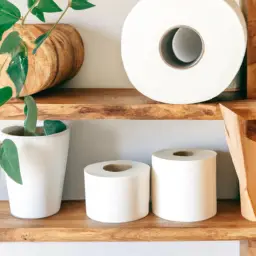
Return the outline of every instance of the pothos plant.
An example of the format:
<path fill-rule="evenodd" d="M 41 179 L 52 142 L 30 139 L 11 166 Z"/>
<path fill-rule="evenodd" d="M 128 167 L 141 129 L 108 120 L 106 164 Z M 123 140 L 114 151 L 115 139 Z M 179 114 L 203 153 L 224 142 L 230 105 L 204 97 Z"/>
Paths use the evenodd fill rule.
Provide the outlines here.
<path fill-rule="evenodd" d="M 1 72 L 7 61 L 11 58 L 10 62 L 6 71 L 15 86 L 16 92 L 16 97 L 21 99 L 24 101 L 24 112 L 25 116 L 24 129 L 24 136 L 37 136 L 48 135 L 60 132 L 66 130 L 66 125 L 60 121 L 44 121 L 43 134 L 38 134 L 36 129 L 37 121 L 37 108 L 36 103 L 32 96 L 27 96 L 20 98 L 19 95 L 24 86 L 27 77 L 29 65 L 28 58 L 28 49 L 26 44 L 19 32 L 15 30 L 15 24 L 19 23 L 23 27 L 29 14 L 36 16 L 40 21 L 45 22 L 45 13 L 50 13 L 61 12 L 61 13 L 57 21 L 50 30 L 35 39 L 34 44 L 33 54 L 36 54 L 38 49 L 48 38 L 66 13 L 71 8 L 74 10 L 84 10 L 95 6 L 86 0 L 69 0 L 66 8 L 63 11 L 54 0 L 27 0 L 28 11 L 22 17 L 20 10 L 12 3 L 7 0 L 0 0 L 0 41 L 2 41 L 3 35 L 8 29 L 13 28 L 13 31 L 8 34 L 3 41 L 0 48 L 0 54 L 7 54 L 6 60 L 0 68 L 0 72 Z M 20 171 L 18 151 L 14 142 L 9 139 L 5 139 L 0 145 L 0 164 L 3 169 L 10 178 L 19 184 L 22 184 L 22 179 Z M 12 88 L 7 85 L 0 89 L 0 106 L 6 103 L 12 98 L 13 94 Z"/>

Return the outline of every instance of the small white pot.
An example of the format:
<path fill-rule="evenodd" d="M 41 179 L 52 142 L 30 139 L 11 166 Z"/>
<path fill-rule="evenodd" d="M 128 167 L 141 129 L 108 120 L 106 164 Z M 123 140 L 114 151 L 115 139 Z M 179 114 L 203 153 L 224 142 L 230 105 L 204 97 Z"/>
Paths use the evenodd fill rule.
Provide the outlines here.
<path fill-rule="evenodd" d="M 47 136 L 16 136 L 10 134 L 17 134 L 16 131 L 22 128 L 17 126 L 3 129 L 0 134 L 1 141 L 8 138 L 12 140 L 17 146 L 19 156 L 20 168 L 23 184 L 23 185 L 17 184 L 6 175 L 8 193 L 9 197 L 11 214 L 16 217 L 30 219 L 42 218 L 53 215 L 59 211 L 61 203 L 66 166 L 68 154 L 70 131 L 69 127 L 63 132 Z"/>

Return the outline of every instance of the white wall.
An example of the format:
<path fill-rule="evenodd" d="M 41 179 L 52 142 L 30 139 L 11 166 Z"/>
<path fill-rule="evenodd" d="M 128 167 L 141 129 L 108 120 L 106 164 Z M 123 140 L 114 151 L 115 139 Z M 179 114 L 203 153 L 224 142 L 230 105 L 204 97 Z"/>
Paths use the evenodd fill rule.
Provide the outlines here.
<path fill-rule="evenodd" d="M 42 244 L 38 243 L 32 243 L 29 245 L 22 243 L 4 243 L 0 244 L 0 255 L 3 256 L 43 256 L 47 255 L 54 256 L 52 255 L 71 256 L 109 256 L 107 255 L 115 256 L 119 255 L 124 256 L 153 256 L 157 255 L 166 256 L 225 256 L 223 255 L 232 256 L 239 256 L 239 250 L 240 246 L 238 242 L 179 242 L 165 243 L 167 242 L 147 243 L 141 243 L 64 243 L 66 244 L 46 243 Z"/>
<path fill-rule="evenodd" d="M 125 159 L 130 159 L 145 162 L 150 164 L 151 160 L 151 154 L 155 151 L 165 148 L 189 148 L 193 147 L 211 149 L 218 151 L 218 197 L 223 199 L 228 198 L 235 198 L 238 194 L 238 184 L 234 168 L 226 145 L 222 121 L 136 121 L 114 120 L 96 120 L 92 121 L 79 121 L 71 122 L 72 129 L 71 140 L 67 172 L 64 193 L 64 199 L 84 199 L 83 168 L 87 165 L 96 162 L 108 160 Z M 3 174 L 0 174 L 0 199 L 6 200 L 7 196 Z M 9 125 L 20 123 L 16 121 L 0 121 L 0 128 Z"/>
<path fill-rule="evenodd" d="M 113 159 L 131 159 L 150 163 L 151 153 L 157 150 L 170 147 L 196 147 L 213 149 L 219 151 L 218 162 L 218 198 L 236 198 L 238 190 L 236 176 L 225 141 L 222 121 L 134 121 L 108 120 L 102 121 L 80 121 L 72 122 L 72 134 L 70 152 L 64 192 L 64 199 L 84 199 L 83 170 L 84 166 L 94 162 Z M 105 1 L 91 0 L 98 6 L 86 12 L 78 12 L 70 11 L 63 22 L 74 24 L 78 28 L 84 39 L 86 48 L 86 58 L 84 66 L 78 76 L 70 82 L 68 86 L 79 87 L 131 87 L 123 68 L 120 53 L 120 37 L 121 27 L 125 17 L 138 0 L 111 0 Z M 177 255 L 181 256 L 194 255 L 200 256 L 207 255 L 211 256 L 228 255 L 234 256 L 239 255 L 239 242 L 215 242 L 211 243 L 124 243 L 101 244 L 83 243 L 70 244 L 64 243 L 28 244 L 18 243 L 20 244 L 0 243 L 0 255 L 8 256 L 25 255 L 52 255 L 59 252 L 64 256 L 73 255 L 93 255 L 97 256 L 106 255 L 153 255 L 157 254 L 166 255 Z M 4 179 L 0 176 L 0 200 L 6 200 L 7 196 Z M 13 0 L 17 5 L 25 9 L 25 0 Z M 0 128 L 17 122 L 0 121 Z M 54 21 L 57 14 L 47 16 L 50 22 Z M 64 6 L 67 1 L 61 0 L 57 2 Z M 30 18 L 30 22 L 34 22 L 35 18 Z"/>

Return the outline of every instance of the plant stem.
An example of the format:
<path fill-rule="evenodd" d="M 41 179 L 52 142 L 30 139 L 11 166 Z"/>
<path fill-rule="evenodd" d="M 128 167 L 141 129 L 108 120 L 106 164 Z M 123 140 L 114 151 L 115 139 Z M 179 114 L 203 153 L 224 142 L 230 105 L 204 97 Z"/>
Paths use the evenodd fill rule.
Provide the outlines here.
<path fill-rule="evenodd" d="M 22 20 L 21 25 L 24 26 L 25 22 L 25 21 L 30 13 L 31 13 L 34 8 L 39 4 L 40 0 L 39 0 L 35 1 L 35 2 L 29 9 L 25 15 Z"/>
<path fill-rule="evenodd" d="M 3 68 L 5 65 L 9 57 L 10 56 L 7 56 L 2 65 L 0 68 L 0 74 L 2 72 Z"/>
<path fill-rule="evenodd" d="M 71 6 L 72 2 L 72 0 L 68 0 L 68 4 L 67 6 L 57 21 L 53 26 L 47 33 L 48 33 L 48 35 L 49 37 L 52 32 L 54 30 L 61 20 Z"/>

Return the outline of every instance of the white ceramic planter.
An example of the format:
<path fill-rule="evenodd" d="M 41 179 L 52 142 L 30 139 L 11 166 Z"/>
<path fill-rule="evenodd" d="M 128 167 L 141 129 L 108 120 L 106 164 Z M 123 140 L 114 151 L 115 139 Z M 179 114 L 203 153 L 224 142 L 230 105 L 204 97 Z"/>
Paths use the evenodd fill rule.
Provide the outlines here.
<path fill-rule="evenodd" d="M 14 131 L 21 127 L 9 127 L 2 130 L 0 134 L 1 141 L 7 138 L 12 140 L 16 144 L 19 155 L 20 167 L 23 185 L 19 185 L 13 181 L 6 175 L 11 214 L 16 217 L 29 219 L 42 218 L 53 215 L 59 211 L 61 203 L 68 154 L 70 131 L 69 127 L 63 132 L 47 136 L 39 136 L 35 137 L 19 136 L 9 135 Z"/>

